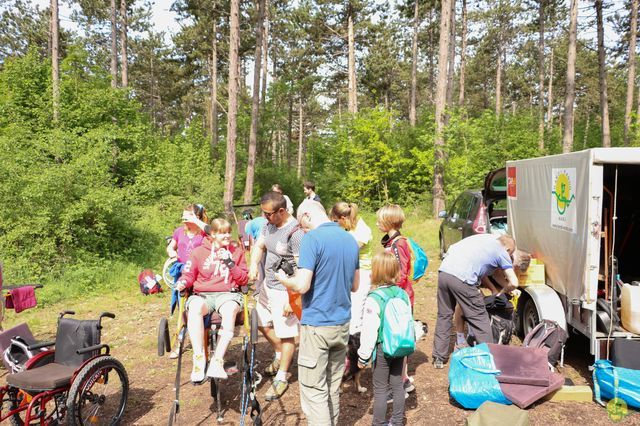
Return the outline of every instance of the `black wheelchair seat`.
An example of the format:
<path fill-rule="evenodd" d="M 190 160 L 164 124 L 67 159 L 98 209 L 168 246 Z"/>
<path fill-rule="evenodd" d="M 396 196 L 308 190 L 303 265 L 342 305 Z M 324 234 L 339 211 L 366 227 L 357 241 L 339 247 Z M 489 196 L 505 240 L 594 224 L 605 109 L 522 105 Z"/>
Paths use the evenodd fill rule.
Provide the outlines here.
<path fill-rule="evenodd" d="M 68 386 L 77 368 L 60 364 L 54 362 L 43 366 L 7 376 L 7 384 L 14 387 L 22 389 L 26 391 L 37 391 L 52 390 Z"/>
<path fill-rule="evenodd" d="M 79 354 L 78 350 L 100 344 L 100 320 L 79 320 L 64 317 L 59 319 L 55 343 L 55 358 L 51 363 L 7 376 L 7 383 L 11 386 L 29 391 L 52 390 L 69 385 L 74 374 L 83 363 L 98 354 L 99 350 Z M 49 345 L 53 342 L 45 342 Z"/>

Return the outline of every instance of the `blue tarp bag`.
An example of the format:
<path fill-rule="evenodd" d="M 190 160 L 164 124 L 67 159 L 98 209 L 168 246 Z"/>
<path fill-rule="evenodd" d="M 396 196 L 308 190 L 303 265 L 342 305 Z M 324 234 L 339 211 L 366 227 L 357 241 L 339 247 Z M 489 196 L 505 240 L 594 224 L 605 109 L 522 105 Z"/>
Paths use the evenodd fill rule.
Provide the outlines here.
<path fill-rule="evenodd" d="M 595 398 L 597 402 L 604 406 L 603 398 L 607 399 L 620 398 L 630 407 L 640 408 L 640 370 L 635 370 L 618 367 L 613 366 L 610 360 L 599 360 L 594 363 L 593 377 Z"/>
<path fill-rule="evenodd" d="M 475 346 L 461 349 L 453 353 L 450 363 L 449 376 L 449 392 L 456 401 L 466 409 L 475 409 L 485 402 L 490 401 L 507 405 L 512 404 L 503 394 L 496 376 L 501 372 L 496 368 L 494 360 L 486 343 Z"/>

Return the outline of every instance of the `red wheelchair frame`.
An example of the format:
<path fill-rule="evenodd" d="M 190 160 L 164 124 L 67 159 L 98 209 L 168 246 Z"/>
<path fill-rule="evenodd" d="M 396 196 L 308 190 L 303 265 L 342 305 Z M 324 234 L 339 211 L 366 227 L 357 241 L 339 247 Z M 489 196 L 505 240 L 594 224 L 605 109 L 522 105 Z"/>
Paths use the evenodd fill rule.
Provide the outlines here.
<path fill-rule="evenodd" d="M 55 349 L 39 353 L 27 361 L 24 372 L 7 375 L 7 385 L 0 388 L 0 400 L 4 408 L 7 404 L 9 408 L 5 413 L 0 407 L 0 422 L 10 419 L 13 425 L 51 425 L 65 423 L 70 425 L 99 424 L 117 425 L 121 422 L 126 406 L 129 388 L 128 376 L 124 367 L 118 360 L 109 355 L 110 350 L 108 345 L 100 342 L 101 319 L 106 317 L 115 319 L 115 315 L 107 312 L 101 314 L 98 320 L 77 320 L 63 317 L 68 314 L 74 315 L 73 311 L 66 311 L 60 314 L 58 321 L 58 330 L 55 342 L 42 342 L 29 346 L 30 350 L 55 345 Z M 112 399 L 106 392 L 109 384 L 117 380 L 120 384 L 120 396 Z M 104 411 L 114 408 L 113 413 L 100 417 Z M 100 385 L 105 385 L 101 394 Z"/>

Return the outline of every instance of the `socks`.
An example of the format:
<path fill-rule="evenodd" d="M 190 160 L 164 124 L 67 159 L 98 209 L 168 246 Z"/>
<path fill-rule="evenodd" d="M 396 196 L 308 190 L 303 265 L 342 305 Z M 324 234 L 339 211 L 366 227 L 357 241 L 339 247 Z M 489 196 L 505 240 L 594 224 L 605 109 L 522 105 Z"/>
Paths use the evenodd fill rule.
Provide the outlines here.
<path fill-rule="evenodd" d="M 281 358 L 281 354 L 282 356 L 281 352 L 275 352 L 275 358 L 276 360 L 280 360 Z"/>
<path fill-rule="evenodd" d="M 275 377 L 275 380 L 285 382 L 287 381 L 287 372 L 279 369 Z"/>
<path fill-rule="evenodd" d="M 465 333 L 458 332 L 456 333 L 457 337 L 457 343 L 460 344 L 464 344 L 466 341 Z"/>

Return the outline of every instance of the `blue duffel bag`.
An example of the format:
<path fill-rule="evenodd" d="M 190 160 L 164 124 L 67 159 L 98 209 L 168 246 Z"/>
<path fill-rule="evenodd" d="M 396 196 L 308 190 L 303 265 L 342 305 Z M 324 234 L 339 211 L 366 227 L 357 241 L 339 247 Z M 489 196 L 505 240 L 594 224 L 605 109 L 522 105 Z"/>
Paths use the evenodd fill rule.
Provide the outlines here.
<path fill-rule="evenodd" d="M 489 401 L 508 405 L 512 404 L 503 394 L 496 376 L 501 373 L 496 367 L 493 358 L 486 343 L 475 346 L 461 349 L 453 353 L 450 364 L 449 375 L 449 390 L 451 395 L 459 404 L 468 409 L 477 409 L 482 403 Z"/>
<path fill-rule="evenodd" d="M 613 366 L 609 360 L 599 360 L 595 362 L 593 372 L 594 392 L 596 401 L 603 405 L 602 397 L 606 399 L 620 398 L 630 407 L 640 408 L 640 370 L 635 370 L 618 367 Z"/>

